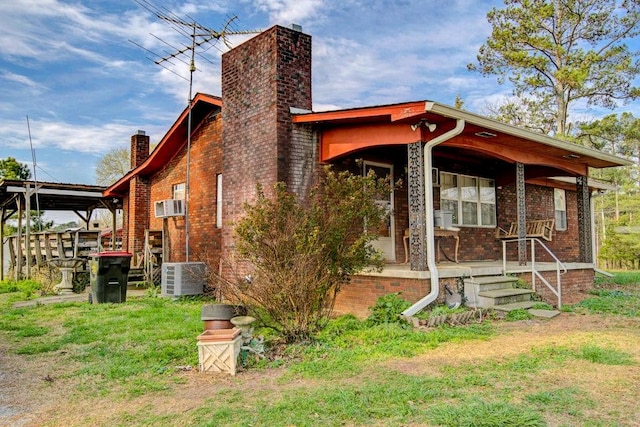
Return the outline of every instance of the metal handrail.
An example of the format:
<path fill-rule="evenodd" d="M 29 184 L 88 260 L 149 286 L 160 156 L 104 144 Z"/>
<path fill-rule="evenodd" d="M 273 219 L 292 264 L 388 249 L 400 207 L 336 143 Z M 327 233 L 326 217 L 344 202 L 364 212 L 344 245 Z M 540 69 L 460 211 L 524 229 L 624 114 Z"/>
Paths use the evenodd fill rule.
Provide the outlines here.
<path fill-rule="evenodd" d="M 562 294 L 561 275 L 566 273 L 567 271 L 566 267 L 548 247 L 538 238 L 518 238 L 514 239 L 502 240 L 503 248 L 503 272 L 506 273 L 507 267 L 506 244 L 511 242 L 530 241 L 531 243 L 531 262 L 532 284 L 532 290 L 536 292 L 536 277 L 540 279 L 547 287 L 558 299 L 557 309 L 562 308 Z M 556 263 L 556 287 L 554 288 L 542 275 L 536 268 L 535 245 L 537 243 L 553 258 Z"/>

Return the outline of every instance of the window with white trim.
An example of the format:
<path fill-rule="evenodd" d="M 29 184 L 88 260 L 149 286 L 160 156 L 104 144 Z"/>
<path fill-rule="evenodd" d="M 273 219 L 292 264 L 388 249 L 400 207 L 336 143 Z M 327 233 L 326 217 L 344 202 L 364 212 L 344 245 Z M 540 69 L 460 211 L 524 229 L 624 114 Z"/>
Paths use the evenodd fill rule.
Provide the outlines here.
<path fill-rule="evenodd" d="M 563 231 L 567 229 L 567 223 L 566 200 L 566 195 L 565 190 L 556 188 L 554 188 L 554 198 L 555 220 L 555 229 L 559 231 Z"/>
<path fill-rule="evenodd" d="M 178 184 L 174 184 L 172 187 L 172 198 L 176 200 L 184 200 L 186 195 L 186 187 L 185 183 L 180 183 Z"/>
<path fill-rule="evenodd" d="M 495 227 L 496 223 L 496 209 L 495 211 L 496 198 L 494 180 L 472 176 L 441 172 L 440 175 L 440 205 L 442 210 L 453 212 L 453 224 L 458 225 Z"/>

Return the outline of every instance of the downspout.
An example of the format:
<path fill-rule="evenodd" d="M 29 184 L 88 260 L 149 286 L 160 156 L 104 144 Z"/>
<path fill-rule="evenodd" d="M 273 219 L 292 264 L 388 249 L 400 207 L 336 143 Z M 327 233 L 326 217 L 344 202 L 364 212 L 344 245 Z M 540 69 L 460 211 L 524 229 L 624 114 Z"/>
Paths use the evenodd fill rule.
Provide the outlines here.
<path fill-rule="evenodd" d="M 433 198 L 433 185 L 431 172 L 432 168 L 432 149 L 436 146 L 460 134 L 464 130 L 465 124 L 465 119 L 457 119 L 455 128 L 443 134 L 436 137 L 425 144 L 424 150 L 425 172 L 424 170 L 425 186 L 425 210 L 427 254 L 427 264 L 430 274 L 431 289 L 429 293 L 406 310 L 401 313 L 405 316 L 412 316 L 434 301 L 437 297 L 439 293 L 439 274 L 435 260 L 435 240 L 434 221 Z"/>

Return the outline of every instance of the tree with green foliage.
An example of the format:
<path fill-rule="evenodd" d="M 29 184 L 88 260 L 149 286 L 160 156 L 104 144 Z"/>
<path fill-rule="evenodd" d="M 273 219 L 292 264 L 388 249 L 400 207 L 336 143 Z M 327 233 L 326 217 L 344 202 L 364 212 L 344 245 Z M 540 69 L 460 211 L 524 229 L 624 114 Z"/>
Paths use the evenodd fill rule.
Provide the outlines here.
<path fill-rule="evenodd" d="M 514 95 L 554 106 L 556 135 L 566 135 L 568 131 L 567 123 L 570 104 L 584 100 L 587 104 L 613 108 L 620 102 L 637 98 L 640 94 L 640 89 L 632 84 L 640 72 L 637 52 L 631 51 L 625 43 L 640 34 L 640 2 L 633 0 L 505 0 L 505 9 L 494 8 L 486 15 L 492 27 L 492 34 L 481 47 L 477 59 L 477 64 L 469 64 L 468 69 L 487 75 L 496 75 L 502 84 L 507 77 L 514 87 Z"/>
<path fill-rule="evenodd" d="M 19 162 L 13 157 L 8 157 L 5 159 L 0 159 L 0 180 L 4 179 L 9 180 L 29 180 L 31 176 L 31 173 L 27 165 Z"/>
<path fill-rule="evenodd" d="M 97 163 L 95 171 L 95 179 L 97 184 L 108 186 L 116 182 L 130 170 L 130 151 L 126 148 L 116 148 L 104 154 Z"/>
<path fill-rule="evenodd" d="M 0 160 L 0 179 L 17 180 L 29 180 L 31 177 L 31 173 L 27 165 L 19 162 L 14 157 L 8 157 L 8 158 Z M 44 211 L 39 212 L 35 211 L 30 211 L 30 230 L 34 232 L 40 231 L 48 228 L 53 225 L 53 221 L 45 221 L 43 217 Z M 17 233 L 17 227 L 7 223 L 3 231 L 5 235 L 11 235 Z M 11 219 L 16 219 L 17 215 L 16 213 Z M 27 228 L 23 226 L 23 233 Z"/>
<path fill-rule="evenodd" d="M 614 114 L 606 116 L 601 119 L 590 122 L 579 122 L 577 132 L 575 137 L 576 141 L 582 145 L 615 155 L 623 156 L 632 160 L 636 163 L 630 167 L 599 170 L 593 176 L 613 183 L 619 187 L 623 193 L 636 194 L 640 187 L 640 119 L 635 118 L 632 113 L 626 112 L 620 115 Z"/>
<path fill-rule="evenodd" d="M 238 280 L 219 283 L 221 293 L 229 298 L 243 301 L 262 320 L 276 329 L 289 342 L 308 339 L 316 332 L 325 326 L 331 315 L 336 297 L 341 288 L 348 283 L 352 275 L 371 265 L 380 267 L 382 263 L 381 255 L 370 243 L 378 237 L 376 231 L 387 215 L 386 209 L 375 203 L 392 189 L 387 178 L 378 178 L 372 173 L 367 176 L 356 175 L 348 172 L 336 172 L 326 168 L 320 181 L 305 201 L 288 191 L 283 183 L 278 183 L 271 198 L 259 189 L 256 203 L 245 205 L 245 215 L 235 226 L 235 239 L 237 255 L 247 266 L 247 270 Z"/>
<path fill-rule="evenodd" d="M 589 176 L 612 183 L 617 190 L 598 195 L 595 200 L 596 231 L 598 232 L 600 245 L 599 260 L 607 265 L 621 267 L 626 265 L 632 266 L 637 264 L 640 242 L 640 204 L 638 193 L 640 189 L 640 119 L 635 118 L 631 113 L 626 112 L 619 115 L 613 114 L 592 122 L 578 123 L 575 139 L 577 143 L 611 154 L 624 156 L 634 161 L 633 165 L 623 167 L 592 170 Z"/>
<path fill-rule="evenodd" d="M 535 99 L 523 96 L 505 102 L 485 105 L 488 111 L 488 115 L 499 121 L 533 131 L 545 134 L 551 134 L 555 126 L 555 116 L 553 106 L 548 103 Z"/>

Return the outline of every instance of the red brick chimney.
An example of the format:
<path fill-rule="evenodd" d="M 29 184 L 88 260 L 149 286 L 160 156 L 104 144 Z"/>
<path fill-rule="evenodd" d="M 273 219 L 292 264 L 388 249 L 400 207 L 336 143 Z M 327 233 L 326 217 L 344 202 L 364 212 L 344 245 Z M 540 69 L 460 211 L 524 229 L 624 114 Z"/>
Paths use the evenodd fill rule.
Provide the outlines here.
<path fill-rule="evenodd" d="M 137 133 L 131 136 L 131 146 L 130 151 L 131 169 L 135 168 L 141 164 L 146 160 L 149 155 L 149 151 L 150 141 L 149 136 L 146 135 L 144 130 L 138 130 Z"/>
<path fill-rule="evenodd" d="M 224 197 L 223 214 L 224 221 L 223 234 L 223 247 L 227 250 L 233 250 L 232 227 L 227 225 L 234 222 L 243 212 L 243 202 L 255 200 L 256 184 L 260 183 L 267 193 L 277 181 L 289 182 L 289 175 L 295 174 L 291 166 L 292 127 L 290 108 L 312 110 L 311 71 L 311 36 L 300 32 L 300 26 L 293 29 L 275 26 L 222 55 L 223 141 L 223 193 Z"/>
<path fill-rule="evenodd" d="M 144 249 L 144 242 L 145 230 L 149 228 L 150 214 L 150 186 L 147 178 L 137 175 L 131 179 L 129 188 L 128 207 L 126 211 L 129 215 L 125 219 L 128 226 L 124 238 L 123 247 L 134 255 L 133 263 L 137 262 L 139 257 Z M 139 166 L 146 160 L 149 155 L 149 138 L 143 130 L 138 130 L 137 133 L 131 136 L 131 169 Z"/>

